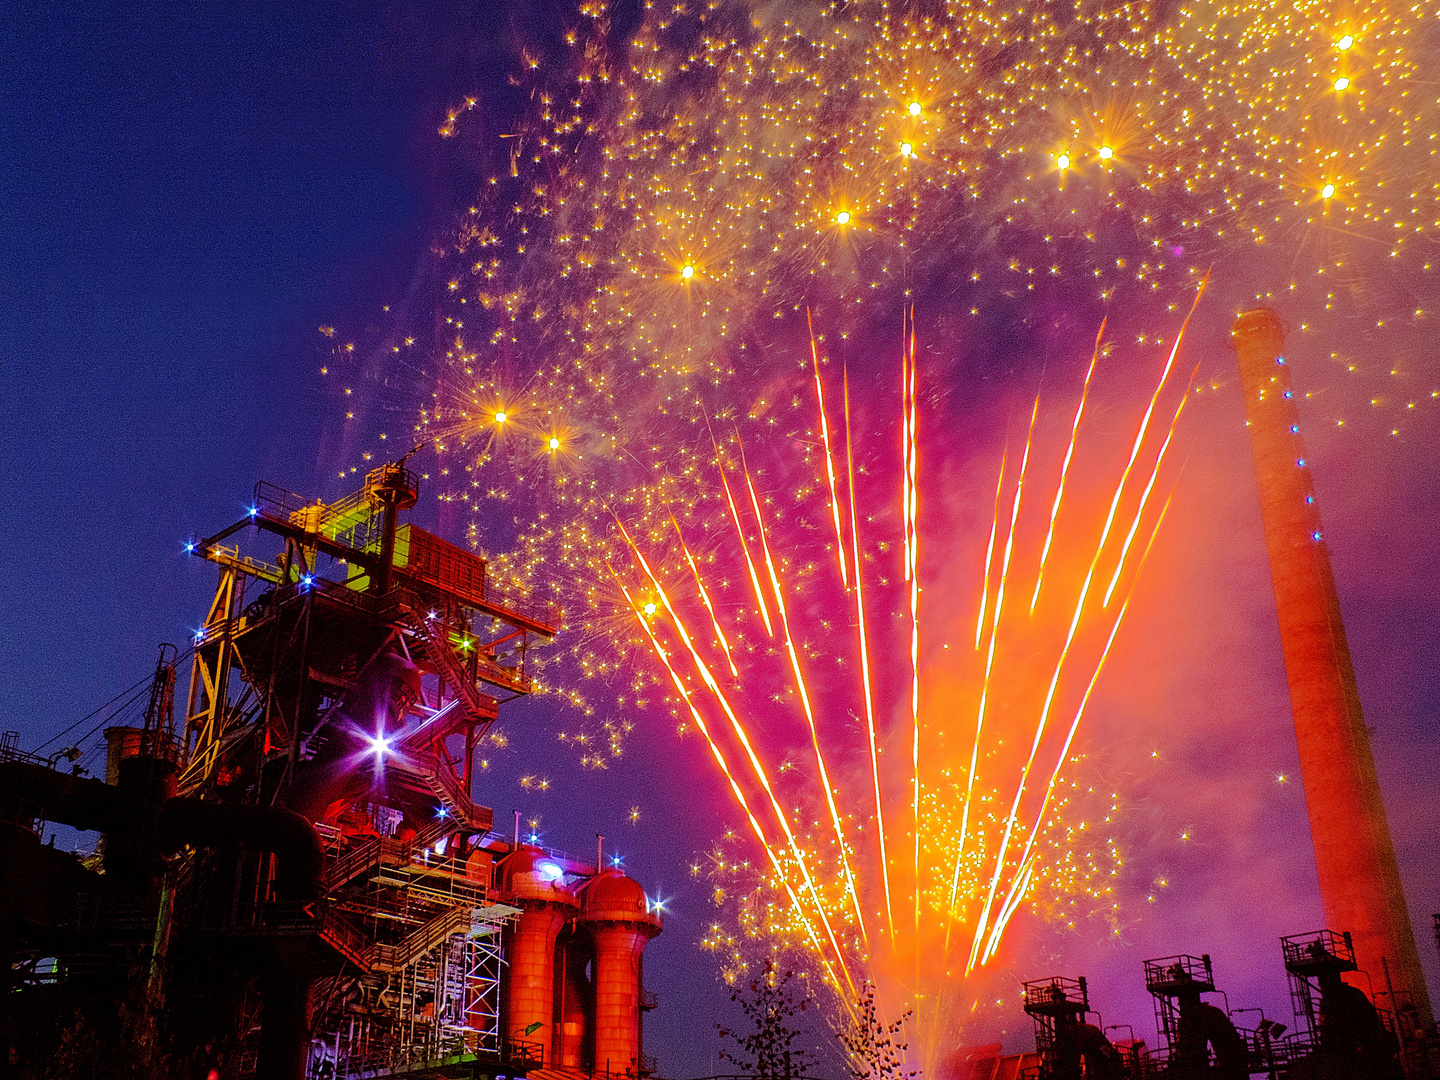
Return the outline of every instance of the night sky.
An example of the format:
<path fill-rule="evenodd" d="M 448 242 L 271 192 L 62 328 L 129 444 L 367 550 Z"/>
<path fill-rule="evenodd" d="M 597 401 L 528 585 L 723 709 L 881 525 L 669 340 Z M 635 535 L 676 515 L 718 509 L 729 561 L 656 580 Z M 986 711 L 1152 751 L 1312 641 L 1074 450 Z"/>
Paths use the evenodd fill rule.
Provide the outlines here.
<path fill-rule="evenodd" d="M 258 478 L 300 491 L 333 494 L 337 408 L 321 376 L 320 324 L 356 325 L 406 292 L 431 236 L 475 177 L 460 144 L 435 135 L 446 108 L 475 94 L 480 136 L 499 133 L 520 102 L 505 80 L 524 46 L 544 52 L 563 23 L 561 4 L 523 2 L 65 6 L 12 3 L 0 48 L 1 345 L 4 519 L 0 534 L 0 728 L 18 730 L 25 749 L 43 742 L 146 674 L 160 641 L 182 642 L 203 616 L 215 575 L 181 544 L 238 519 Z M 1142 956 L 1211 951 L 1234 1002 L 1289 1020 L 1276 936 L 1320 925 L 1301 791 L 1274 778 L 1295 769 L 1279 649 L 1237 393 L 1197 412 L 1185 490 L 1156 562 L 1164 588 L 1137 601 L 1151 631 L 1120 652 L 1110 677 L 1125 690 L 1103 711 L 1094 736 L 1122 747 L 1111 763 L 1132 796 L 1131 840 L 1147 854 L 1142 875 L 1174 874 L 1177 883 L 1154 909 L 1145 910 L 1146 880 L 1131 889 L 1140 906 L 1122 943 L 1095 943 L 1078 934 L 1037 935 L 1021 979 L 1087 968 L 1107 1015 L 1149 1033 L 1152 1019 L 1138 979 Z M 1405 444 L 1319 442 L 1313 449 L 1320 497 L 1422 957 L 1437 987 L 1430 912 L 1440 907 L 1433 778 L 1440 773 L 1436 508 L 1440 483 L 1431 424 Z M 504 824 L 514 808 L 539 817 L 546 843 L 588 855 L 599 831 L 651 893 L 673 898 L 666 932 L 647 953 L 646 979 L 662 1000 L 647 1024 L 647 1046 L 668 1076 L 720 1073 L 714 1024 L 728 1009 L 714 963 L 695 944 L 714 912 L 687 869 L 730 812 L 696 745 L 675 740 L 666 717 L 642 718 L 632 752 L 599 775 L 553 753 L 553 705 L 530 701 L 501 714 L 513 747 L 478 794 Z M 1183 853 L 1156 838 L 1206 820 L 1218 823 L 1206 845 Z M 1227 362 L 1215 343 L 1229 315 L 1216 311 L 1196 339 Z M 531 795 L 515 779 L 535 771 L 555 778 L 555 794 Z M 1017 1007 L 1007 1037 L 1019 1049 L 1029 1028 Z M 1163 744 L 1170 772 L 1145 772 L 1153 747 Z"/>

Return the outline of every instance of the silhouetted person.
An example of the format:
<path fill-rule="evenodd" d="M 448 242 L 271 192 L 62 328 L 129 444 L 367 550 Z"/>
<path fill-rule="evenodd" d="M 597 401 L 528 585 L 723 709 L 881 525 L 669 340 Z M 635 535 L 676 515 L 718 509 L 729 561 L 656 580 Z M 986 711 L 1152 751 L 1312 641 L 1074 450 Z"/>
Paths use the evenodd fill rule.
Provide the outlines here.
<path fill-rule="evenodd" d="M 1054 1040 L 1052 1048 L 1051 1076 L 1056 1080 L 1124 1080 L 1124 1063 L 1119 1052 L 1096 1026 L 1079 1020 L 1073 1013 L 1061 1012 L 1056 1015 Z M 1051 990 L 1057 1000 L 1064 1000 L 1057 987 Z"/>
<path fill-rule="evenodd" d="M 1175 967 L 1170 973 L 1180 988 L 1176 996 L 1180 1015 L 1175 1042 L 1170 1056 L 1171 1070 L 1180 1075 L 1194 1074 L 1221 1077 L 1231 1080 L 1247 1080 L 1249 1075 L 1247 1047 L 1225 1012 L 1201 999 L 1201 990 L 1182 969 Z M 1210 1068 L 1212 1051 L 1214 1058 L 1214 1068 Z"/>

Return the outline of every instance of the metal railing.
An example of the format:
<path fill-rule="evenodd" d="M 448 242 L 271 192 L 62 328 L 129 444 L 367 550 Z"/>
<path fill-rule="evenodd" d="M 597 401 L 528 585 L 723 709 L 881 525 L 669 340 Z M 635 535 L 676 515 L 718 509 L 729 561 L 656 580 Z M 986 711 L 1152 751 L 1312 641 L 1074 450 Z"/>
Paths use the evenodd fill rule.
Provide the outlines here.
<path fill-rule="evenodd" d="M 338 1065 L 337 1074 L 351 1080 L 362 1080 L 403 1070 L 440 1069 L 446 1066 L 457 1066 L 480 1062 L 489 1063 L 512 1075 L 540 1068 L 543 1063 L 543 1048 L 541 1044 L 522 1040 L 502 1040 L 498 1050 L 482 1047 L 445 1053 L 434 1047 L 422 1045 L 400 1046 L 367 1051 L 343 1056 Z"/>

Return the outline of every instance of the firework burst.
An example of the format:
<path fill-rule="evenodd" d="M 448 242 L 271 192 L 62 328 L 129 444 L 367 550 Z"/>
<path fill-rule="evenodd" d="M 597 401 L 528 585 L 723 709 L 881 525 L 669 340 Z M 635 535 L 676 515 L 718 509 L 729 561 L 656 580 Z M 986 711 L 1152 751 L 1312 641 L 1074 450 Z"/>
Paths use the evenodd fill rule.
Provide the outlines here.
<path fill-rule="evenodd" d="M 592 766 L 621 751 L 629 705 L 661 686 L 681 729 L 702 737 L 744 824 L 713 863 L 748 932 L 806 950 L 843 1000 L 877 974 L 935 1019 L 960 1000 L 954 981 L 1000 955 L 1011 920 L 1028 905 L 1056 918 L 1109 909 L 1118 854 L 1102 827 L 1112 796 L 1078 789 L 1065 768 L 1166 504 L 1164 474 L 1187 395 L 1179 326 L 1212 264 L 1220 305 L 1278 299 L 1296 312 L 1297 331 L 1354 343 L 1315 379 L 1337 424 L 1362 400 L 1397 435 L 1440 395 L 1415 344 L 1434 301 L 1440 107 L 1419 66 L 1440 26 L 1434 6 L 1227 3 L 874 3 L 657 6 L 620 42 L 599 3 L 580 8 L 565 56 L 533 60 L 518 80 L 533 103 L 490 177 L 424 272 L 399 330 L 355 343 L 327 333 L 334 370 L 374 379 L 372 423 L 433 446 L 442 507 L 507 575 L 560 583 L 574 668 L 566 693 L 588 719 L 564 736 Z M 986 552 L 973 560 L 974 596 L 928 594 L 957 555 L 944 471 L 966 452 L 952 440 L 956 391 L 1026 381 L 1045 358 L 1084 359 L 1090 363 L 1058 427 L 1038 399 L 998 466 Z M 1122 459 L 1111 463 L 1086 440 L 1095 382 L 1119 364 L 1156 382 Z M 469 101 L 440 128 L 446 138 L 484 127 Z M 528 507 L 521 525 L 484 509 L 513 498 Z M 385 453 L 374 431 L 353 436 L 357 455 Z M 876 345 L 907 314 L 899 343 Z"/>

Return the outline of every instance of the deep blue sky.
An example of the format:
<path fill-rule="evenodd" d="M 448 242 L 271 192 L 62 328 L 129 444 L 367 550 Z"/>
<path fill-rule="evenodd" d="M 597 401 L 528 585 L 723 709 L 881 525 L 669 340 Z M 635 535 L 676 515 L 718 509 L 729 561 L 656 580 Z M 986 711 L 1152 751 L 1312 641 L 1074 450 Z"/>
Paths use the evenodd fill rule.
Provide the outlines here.
<path fill-rule="evenodd" d="M 4 527 L 0 542 L 0 729 L 18 729 L 25 748 L 47 739 L 147 673 L 159 641 L 180 641 L 202 619 L 215 575 L 181 550 L 182 541 L 237 519 L 260 477 L 300 491 L 327 491 L 337 463 L 322 457 L 325 429 L 338 418 L 320 379 L 319 325 L 356 323 L 405 292 L 432 232 L 469 176 L 456 145 L 435 135 L 446 106 L 477 93 L 484 132 L 516 106 L 505 96 L 521 43 L 544 46 L 560 25 L 558 3 L 307 3 L 63 5 L 23 2 L 9 5 L 0 50 L 0 349 Z M 512 807 L 543 814 L 546 842 L 584 854 L 600 830 L 651 891 L 674 894 L 706 823 L 662 812 L 644 835 L 625 824 L 646 769 L 640 760 L 586 781 L 566 760 L 544 761 L 551 726 L 538 705 L 507 709 L 506 723 L 518 748 L 483 797 L 505 822 Z M 646 979 L 666 1002 L 650 1022 L 648 1046 L 672 1075 L 716 1073 L 714 1022 L 728 1003 L 695 943 L 708 912 L 696 897 L 652 948 Z M 531 806 L 509 773 L 547 771 L 567 793 Z"/>

